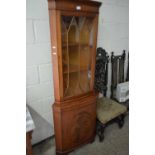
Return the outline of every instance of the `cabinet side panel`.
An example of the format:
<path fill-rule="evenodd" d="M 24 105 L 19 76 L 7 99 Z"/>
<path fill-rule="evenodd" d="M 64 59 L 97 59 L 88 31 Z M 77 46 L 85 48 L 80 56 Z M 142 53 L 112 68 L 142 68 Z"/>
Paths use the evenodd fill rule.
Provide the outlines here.
<path fill-rule="evenodd" d="M 62 128 L 63 130 L 61 123 L 62 123 L 61 114 L 61 109 L 56 107 L 54 103 L 53 107 L 53 111 L 54 125 L 55 138 L 56 144 L 56 150 L 62 150 Z"/>
<path fill-rule="evenodd" d="M 62 80 L 63 82 L 62 71 L 62 63 L 61 46 L 61 37 L 60 20 L 60 12 L 55 10 L 49 10 L 50 24 L 50 28 L 51 36 L 50 34 L 51 40 L 51 53 L 52 57 L 53 71 L 54 87 L 55 100 L 58 101 L 60 101 L 62 99 L 63 95 L 63 85 Z"/>

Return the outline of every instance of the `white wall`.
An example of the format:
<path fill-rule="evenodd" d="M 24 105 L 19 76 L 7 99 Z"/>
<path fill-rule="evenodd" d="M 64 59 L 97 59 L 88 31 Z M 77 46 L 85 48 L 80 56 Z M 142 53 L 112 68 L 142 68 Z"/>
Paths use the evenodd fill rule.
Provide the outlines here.
<path fill-rule="evenodd" d="M 53 125 L 51 106 L 54 101 L 53 90 L 52 68 L 51 64 L 50 45 L 50 37 L 49 24 L 48 9 L 47 0 L 26 0 L 27 4 L 27 15 L 26 19 L 27 29 L 27 86 L 27 104 L 34 110 L 37 115 L 34 116 L 37 120 L 38 116 L 48 123 L 48 125 L 40 126 L 38 123 L 33 136 L 33 143 L 35 143 L 53 134 L 54 134 L 52 127 Z M 128 28 L 129 22 L 129 16 L 128 18 L 129 10 L 129 0 L 99 0 L 104 3 L 102 3 L 102 7 L 100 8 L 98 40 L 98 47 L 103 47 L 109 53 L 113 51 L 118 54 L 122 53 L 122 49 L 128 50 L 129 46 L 128 42 L 129 38 Z M 109 87 L 110 85 L 110 79 L 109 81 Z M 110 93 L 108 90 L 108 96 Z"/>
<path fill-rule="evenodd" d="M 26 83 L 27 91 L 27 103 L 30 107 L 31 112 L 33 116 L 35 122 L 36 128 L 33 135 L 32 143 L 35 143 L 40 141 L 54 134 L 53 129 L 53 122 L 51 106 L 54 101 L 53 88 L 52 68 L 51 64 L 50 45 L 50 39 L 49 22 L 48 11 L 47 0 L 26 0 L 27 4 L 26 8 L 27 12 L 26 22 L 27 26 L 27 37 L 26 41 L 27 47 L 26 51 L 27 57 L 27 79 Z"/>

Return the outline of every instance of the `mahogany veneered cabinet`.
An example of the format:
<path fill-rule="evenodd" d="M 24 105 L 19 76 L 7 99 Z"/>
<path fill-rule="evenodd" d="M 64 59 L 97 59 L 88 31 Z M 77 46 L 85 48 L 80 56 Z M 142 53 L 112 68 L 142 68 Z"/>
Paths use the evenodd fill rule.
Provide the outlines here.
<path fill-rule="evenodd" d="M 96 47 L 97 38 L 98 18 L 99 8 L 101 3 L 93 1 L 87 0 L 48 0 L 49 16 L 50 20 L 51 42 L 52 55 L 53 71 L 55 102 L 53 106 L 54 123 L 56 146 L 56 154 L 65 154 L 84 144 L 91 142 L 95 138 L 96 115 L 96 105 L 97 95 L 94 90 L 94 73 L 95 69 Z"/>

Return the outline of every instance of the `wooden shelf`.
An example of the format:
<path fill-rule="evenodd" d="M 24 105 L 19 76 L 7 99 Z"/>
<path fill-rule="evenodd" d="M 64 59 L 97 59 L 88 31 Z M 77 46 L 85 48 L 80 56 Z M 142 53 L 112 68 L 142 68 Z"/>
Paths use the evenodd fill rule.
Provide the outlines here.
<path fill-rule="evenodd" d="M 86 46 L 91 47 L 93 46 L 85 43 L 70 43 L 69 42 L 68 47 L 72 47 L 76 46 L 74 47 L 81 46 Z M 65 48 L 67 47 L 67 43 L 62 43 L 62 47 L 66 47 Z"/>
<path fill-rule="evenodd" d="M 69 73 L 72 73 L 82 71 L 88 71 L 88 67 L 82 67 L 84 66 L 80 67 L 80 68 L 79 70 L 79 66 L 71 65 L 69 68 Z M 67 65 L 63 65 L 63 73 L 66 74 L 68 73 L 68 69 Z"/>

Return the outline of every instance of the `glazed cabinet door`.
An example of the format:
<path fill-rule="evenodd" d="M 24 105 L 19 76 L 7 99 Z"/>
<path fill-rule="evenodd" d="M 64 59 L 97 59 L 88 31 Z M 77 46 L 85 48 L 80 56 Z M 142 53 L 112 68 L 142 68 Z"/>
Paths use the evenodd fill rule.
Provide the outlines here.
<path fill-rule="evenodd" d="M 60 21 L 61 27 L 61 40 L 62 50 L 61 48 L 62 56 L 62 68 L 63 82 L 62 80 L 63 86 L 63 98 L 66 98 L 76 96 L 87 93 L 93 90 L 93 86 L 94 76 L 93 77 L 94 72 L 95 56 L 97 29 L 96 20 L 97 20 L 97 16 L 77 16 L 65 15 L 61 15 Z"/>

